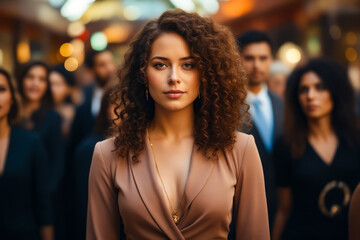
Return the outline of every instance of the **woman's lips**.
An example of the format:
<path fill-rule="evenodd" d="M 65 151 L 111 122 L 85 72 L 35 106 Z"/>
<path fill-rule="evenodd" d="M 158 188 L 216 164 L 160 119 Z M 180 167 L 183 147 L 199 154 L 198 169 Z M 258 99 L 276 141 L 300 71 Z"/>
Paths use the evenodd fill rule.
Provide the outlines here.
<path fill-rule="evenodd" d="M 312 111 L 317 109 L 319 107 L 316 105 L 308 105 L 307 108 L 309 111 Z"/>
<path fill-rule="evenodd" d="M 180 90 L 173 90 L 171 91 L 165 92 L 165 95 L 170 98 L 178 98 L 182 96 L 185 92 L 184 92 Z"/>

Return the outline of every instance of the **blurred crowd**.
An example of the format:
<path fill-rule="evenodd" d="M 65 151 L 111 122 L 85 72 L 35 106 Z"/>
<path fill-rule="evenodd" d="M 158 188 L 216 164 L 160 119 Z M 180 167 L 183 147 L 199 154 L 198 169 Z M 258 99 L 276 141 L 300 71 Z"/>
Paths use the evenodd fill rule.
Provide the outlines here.
<path fill-rule="evenodd" d="M 334 60 L 326 59 L 315 59 L 302 63 L 293 70 L 274 58 L 274 49 L 270 38 L 264 32 L 249 31 L 236 38 L 247 78 L 249 116 L 247 120 L 239 130 L 254 135 L 263 166 L 272 239 L 348 239 L 349 227 L 354 232 L 358 231 L 353 222 L 349 221 L 349 208 L 354 191 L 360 180 L 359 115 L 359 100 L 349 80 L 346 69 Z M 111 126 L 116 125 L 118 117 L 111 99 L 111 89 L 122 80 L 117 78 L 117 69 L 112 52 L 107 50 L 87 52 L 85 64 L 78 73 L 69 72 L 61 65 L 51 66 L 41 61 L 32 61 L 23 66 L 17 80 L 0 68 L 0 239 L 85 239 L 87 206 L 88 176 L 95 144 L 111 135 Z M 359 218 L 358 214 L 350 214 L 353 219 Z M 358 207 L 355 201 L 351 206 Z"/>

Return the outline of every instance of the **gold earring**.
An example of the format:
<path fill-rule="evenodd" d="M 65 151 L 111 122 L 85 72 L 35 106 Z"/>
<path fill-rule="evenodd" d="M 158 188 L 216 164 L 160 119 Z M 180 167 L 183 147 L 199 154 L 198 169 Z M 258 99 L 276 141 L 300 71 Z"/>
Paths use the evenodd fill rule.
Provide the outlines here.
<path fill-rule="evenodd" d="M 199 91 L 198 99 L 200 100 L 201 96 L 200 98 L 200 93 Z"/>
<path fill-rule="evenodd" d="M 146 84 L 146 99 L 148 102 L 148 88 Z"/>

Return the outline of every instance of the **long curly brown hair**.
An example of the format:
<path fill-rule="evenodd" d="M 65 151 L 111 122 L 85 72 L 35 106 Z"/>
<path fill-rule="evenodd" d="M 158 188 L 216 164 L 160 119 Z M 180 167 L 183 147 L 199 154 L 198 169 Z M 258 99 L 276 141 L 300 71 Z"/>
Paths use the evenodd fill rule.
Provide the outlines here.
<path fill-rule="evenodd" d="M 232 148 L 235 141 L 235 131 L 240 127 L 242 119 L 247 112 L 248 106 L 245 102 L 246 95 L 245 84 L 245 74 L 241 63 L 234 36 L 227 28 L 215 23 L 211 19 L 202 17 L 194 13 L 189 13 L 177 9 L 164 12 L 159 18 L 148 22 L 136 36 L 125 56 L 124 64 L 119 73 L 120 82 L 113 94 L 113 101 L 116 106 L 115 111 L 121 121 L 114 129 L 116 151 L 122 157 L 126 157 L 132 154 L 132 160 L 136 161 L 139 154 L 144 148 L 146 130 L 154 116 L 154 101 L 150 98 L 146 100 L 146 77 L 145 70 L 147 66 L 152 44 L 162 33 L 178 33 L 187 42 L 200 74 L 200 97 L 194 101 L 195 124 L 194 136 L 195 144 L 208 158 L 217 157 L 217 152 L 226 148 Z"/>

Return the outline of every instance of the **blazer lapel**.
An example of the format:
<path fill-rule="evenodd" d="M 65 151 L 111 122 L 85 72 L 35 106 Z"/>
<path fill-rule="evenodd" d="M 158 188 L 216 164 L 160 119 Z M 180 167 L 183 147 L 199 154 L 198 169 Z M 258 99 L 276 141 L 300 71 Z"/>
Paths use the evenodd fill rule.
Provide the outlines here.
<path fill-rule="evenodd" d="M 134 162 L 130 160 L 130 164 L 132 175 L 140 196 L 144 204 L 154 221 L 162 231 L 166 234 L 168 238 L 173 239 L 184 239 L 180 231 L 177 226 L 173 221 L 171 214 L 167 208 L 167 203 L 164 198 L 163 190 L 162 189 L 160 180 L 158 179 L 153 157 L 151 153 L 151 149 L 148 140 L 147 136 L 145 136 L 145 147 L 144 151 L 140 154 L 139 158 L 139 162 Z"/>
<path fill-rule="evenodd" d="M 282 101 L 271 92 L 269 92 L 269 97 L 270 97 L 273 110 L 274 128 L 274 140 L 282 133 L 283 119 L 283 114 L 284 108 L 283 110 L 283 105 Z"/>

